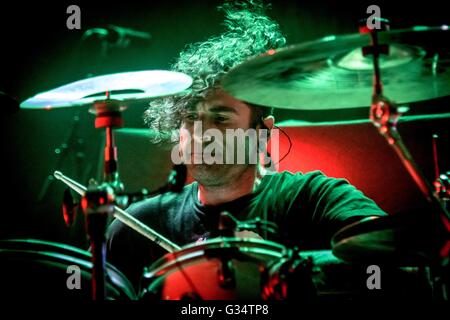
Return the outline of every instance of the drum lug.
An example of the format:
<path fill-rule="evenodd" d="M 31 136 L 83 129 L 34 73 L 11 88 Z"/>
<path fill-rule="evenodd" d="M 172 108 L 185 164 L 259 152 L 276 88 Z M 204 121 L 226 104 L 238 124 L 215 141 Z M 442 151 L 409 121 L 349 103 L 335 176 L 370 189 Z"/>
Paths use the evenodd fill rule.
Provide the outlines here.
<path fill-rule="evenodd" d="M 234 267 L 231 259 L 221 259 L 221 262 L 220 267 L 218 271 L 218 278 L 220 287 L 224 288 L 225 289 L 233 289 L 236 287 L 236 283 Z"/>

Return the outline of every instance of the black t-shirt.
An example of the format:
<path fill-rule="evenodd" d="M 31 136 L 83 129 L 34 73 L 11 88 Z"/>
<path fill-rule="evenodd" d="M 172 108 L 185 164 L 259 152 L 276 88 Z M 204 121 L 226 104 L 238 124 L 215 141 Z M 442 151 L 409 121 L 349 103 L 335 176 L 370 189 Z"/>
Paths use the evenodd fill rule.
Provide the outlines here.
<path fill-rule="evenodd" d="M 376 204 L 344 179 L 329 178 L 317 171 L 304 174 L 284 172 L 264 176 L 258 188 L 252 193 L 218 206 L 205 206 L 198 201 L 198 184 L 195 182 L 184 187 L 181 193 L 167 193 L 137 203 L 129 207 L 127 211 L 136 218 L 180 246 L 210 237 L 212 231 L 217 229 L 220 213 L 226 211 L 240 221 L 258 218 L 275 223 L 278 227 L 278 233 L 263 232 L 260 236 L 265 239 L 277 242 L 287 246 L 296 246 L 302 249 L 330 249 L 330 240 L 334 233 L 344 226 L 367 216 L 375 216 L 386 215 Z M 108 229 L 107 252 L 107 260 L 122 271 L 136 288 L 144 268 L 166 253 L 162 248 L 115 219 Z"/>

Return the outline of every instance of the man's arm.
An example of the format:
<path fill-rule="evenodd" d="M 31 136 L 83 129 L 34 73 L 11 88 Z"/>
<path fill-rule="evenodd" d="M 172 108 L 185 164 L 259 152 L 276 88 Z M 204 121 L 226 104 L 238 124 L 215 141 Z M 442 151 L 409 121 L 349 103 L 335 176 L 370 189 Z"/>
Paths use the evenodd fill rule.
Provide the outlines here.
<path fill-rule="evenodd" d="M 297 174 L 293 177 L 298 191 L 295 195 L 292 206 L 294 208 L 288 217 L 288 227 L 291 233 L 298 229 L 302 230 L 300 237 L 305 245 L 313 249 L 330 247 L 330 241 L 332 236 L 343 227 L 349 224 L 370 216 L 383 216 L 387 215 L 384 211 L 377 206 L 375 202 L 366 196 L 347 181 L 343 179 L 330 178 L 318 171 L 314 171 L 306 174 Z"/>

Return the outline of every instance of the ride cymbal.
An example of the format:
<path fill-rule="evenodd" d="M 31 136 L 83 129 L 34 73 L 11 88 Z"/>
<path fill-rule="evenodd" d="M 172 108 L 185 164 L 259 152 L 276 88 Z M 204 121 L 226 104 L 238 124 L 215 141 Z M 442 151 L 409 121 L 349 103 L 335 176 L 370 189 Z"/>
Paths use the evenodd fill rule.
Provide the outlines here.
<path fill-rule="evenodd" d="M 226 91 L 238 99 L 251 103 L 269 107 L 302 110 L 330 110 L 365 107 L 370 106 L 372 93 L 373 71 L 372 56 L 362 56 L 362 48 L 370 44 L 370 34 L 351 34 L 339 36 L 329 36 L 321 39 L 276 50 L 270 50 L 263 55 L 252 58 L 231 70 L 223 79 L 222 84 Z M 384 86 L 384 95 L 397 103 L 407 103 L 431 99 L 450 95 L 450 32 L 447 25 L 439 27 L 415 27 L 408 29 L 378 32 L 379 43 L 389 45 L 389 54 L 380 56 L 381 79 Z"/>

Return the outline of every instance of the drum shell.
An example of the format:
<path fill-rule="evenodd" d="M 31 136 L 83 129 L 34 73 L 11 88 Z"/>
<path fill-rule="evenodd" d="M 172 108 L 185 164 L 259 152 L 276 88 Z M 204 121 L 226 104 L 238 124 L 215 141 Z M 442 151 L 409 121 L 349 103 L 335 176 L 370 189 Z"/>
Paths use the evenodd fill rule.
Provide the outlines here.
<path fill-rule="evenodd" d="M 253 239 L 225 238 L 218 239 L 209 240 L 200 244 L 189 245 L 176 252 L 166 255 L 151 265 L 143 275 L 141 282 L 141 291 L 140 296 L 144 299 L 159 299 L 168 300 L 191 299 L 214 300 L 254 300 L 261 299 L 262 281 L 262 275 L 266 266 L 282 257 L 286 249 L 284 246 L 268 241 Z M 226 283 L 221 280 L 220 275 L 229 271 L 232 273 L 233 283 Z M 229 266 L 230 270 L 224 270 Z"/>
<path fill-rule="evenodd" d="M 91 275 L 92 265 L 89 252 L 68 245 L 34 239 L 13 239 L 0 241 L 0 280 L 3 290 L 3 295 L 8 299 L 67 300 L 91 300 Z M 106 298 L 110 300 L 123 299 L 127 300 L 136 299 L 136 294 L 131 284 L 125 276 L 111 264 L 106 263 Z M 69 278 L 73 273 L 69 266 L 79 267 L 80 273 L 80 288 L 70 289 L 67 283 Z"/>

